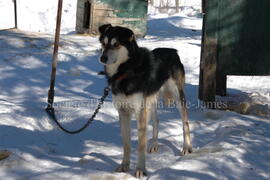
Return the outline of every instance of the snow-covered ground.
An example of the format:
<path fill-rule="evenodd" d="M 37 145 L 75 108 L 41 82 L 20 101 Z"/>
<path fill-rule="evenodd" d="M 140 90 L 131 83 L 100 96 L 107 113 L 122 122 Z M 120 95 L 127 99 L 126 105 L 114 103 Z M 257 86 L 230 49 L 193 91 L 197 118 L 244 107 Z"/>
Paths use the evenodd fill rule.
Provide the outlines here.
<path fill-rule="evenodd" d="M 122 155 L 122 147 L 117 112 L 112 106 L 110 96 L 94 122 L 82 133 L 75 135 L 70 135 L 61 131 L 47 115 L 44 110 L 46 103 L 50 77 L 53 37 L 52 35 L 28 33 L 14 30 L 12 31 L 0 31 L 0 149 L 7 149 L 12 153 L 9 158 L 0 161 L 0 180 L 29 179 L 37 180 L 72 179 L 89 179 L 93 180 L 132 179 L 135 168 L 137 140 L 136 131 L 136 122 L 132 121 L 132 141 L 131 170 L 127 173 L 112 173 L 120 162 Z M 149 17 L 148 26 L 148 35 L 142 39 L 138 39 L 139 45 L 153 49 L 157 47 L 172 47 L 178 49 L 186 71 L 186 84 L 185 88 L 187 99 L 190 105 L 189 110 L 189 116 L 193 141 L 194 153 L 186 156 L 180 156 L 180 151 L 182 147 L 182 126 L 179 114 L 175 108 L 160 108 L 158 112 L 161 121 L 160 126 L 160 150 L 156 153 L 147 155 L 147 166 L 149 177 L 143 179 L 157 180 L 192 179 L 203 180 L 222 179 L 226 180 L 239 179 L 251 180 L 258 179 L 270 180 L 270 117 L 264 117 L 243 115 L 233 112 L 203 109 L 197 98 L 198 94 L 199 64 L 201 37 L 201 19 L 197 18 L 177 15 L 173 16 L 161 15 Z M 103 88 L 106 84 L 105 78 L 96 74 L 103 69 L 98 60 L 100 46 L 97 38 L 85 36 L 71 35 L 63 35 L 61 38 L 59 60 L 57 73 L 55 105 L 57 115 L 68 129 L 75 129 L 81 127 L 93 111 L 96 104 L 96 99 L 102 95 Z M 270 104 L 270 77 L 228 77 L 229 94 L 241 94 L 254 93 L 266 103 Z M 149 126 L 149 140 L 151 136 L 151 126 Z"/>
<path fill-rule="evenodd" d="M 55 30 L 55 22 L 56 18 L 58 1 L 56 0 L 48 0 L 44 1 L 36 0 L 17 0 L 17 23 L 19 29 L 24 31 L 35 32 L 48 33 L 53 34 Z M 77 0 L 64 0 L 63 3 L 62 13 L 61 34 L 70 34 L 75 32 L 76 22 L 77 4 Z M 14 5 L 13 0 L 0 0 L 0 29 L 5 29 L 14 28 L 15 24 L 14 11 Z M 201 0 L 180 0 L 180 4 L 181 14 L 196 16 L 200 12 L 201 4 Z M 148 6 L 148 14 L 160 14 L 159 6 L 166 7 L 166 13 L 171 14 L 175 14 L 175 0 L 155 0 L 153 6 L 151 5 Z"/>
<path fill-rule="evenodd" d="M 17 0 L 17 23 L 19 29 L 27 31 L 35 32 L 50 33 L 54 33 L 55 29 L 55 22 L 56 18 L 58 1 L 56 0 L 48 0 L 44 1 L 36 0 Z M 61 33 L 71 33 L 75 31 L 76 23 L 76 19 L 77 1 L 73 0 L 63 0 L 62 21 L 62 26 Z M 0 0 L 0 29 L 6 29 L 15 27 L 14 12 L 14 7 L 13 0 Z"/>

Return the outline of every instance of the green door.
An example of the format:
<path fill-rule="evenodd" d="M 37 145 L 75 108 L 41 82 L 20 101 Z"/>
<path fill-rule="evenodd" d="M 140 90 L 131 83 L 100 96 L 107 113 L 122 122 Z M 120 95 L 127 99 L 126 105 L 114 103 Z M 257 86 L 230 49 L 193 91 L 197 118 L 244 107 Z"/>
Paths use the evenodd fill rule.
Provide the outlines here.
<path fill-rule="evenodd" d="M 214 16 L 206 18 L 205 26 L 207 27 L 205 31 L 214 31 L 209 33 L 216 33 L 217 43 L 217 70 L 223 74 L 232 75 L 270 75 L 270 0 L 207 0 L 206 12 L 206 16 Z"/>
<path fill-rule="evenodd" d="M 211 101 L 215 100 L 215 95 L 226 95 L 226 75 L 270 75 L 270 0 L 202 0 L 204 13 L 202 43 L 200 70 L 200 75 L 199 98 L 204 101 Z"/>

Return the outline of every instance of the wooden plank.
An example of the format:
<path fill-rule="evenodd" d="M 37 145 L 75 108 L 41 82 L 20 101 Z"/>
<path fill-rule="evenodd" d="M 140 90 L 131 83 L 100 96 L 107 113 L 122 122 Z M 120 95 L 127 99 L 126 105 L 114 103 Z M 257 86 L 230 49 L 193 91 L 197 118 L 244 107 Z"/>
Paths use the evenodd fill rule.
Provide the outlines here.
<path fill-rule="evenodd" d="M 136 21 L 140 22 L 144 20 L 137 18 L 125 18 L 113 17 L 99 16 L 95 16 L 93 20 L 94 20 L 94 21 L 93 25 L 94 24 L 98 26 L 104 24 L 108 24 L 106 23 L 121 25 L 123 26 L 125 23 L 132 22 L 136 22 Z"/>
<path fill-rule="evenodd" d="M 121 24 L 123 21 L 123 19 L 115 17 L 107 17 L 103 16 L 105 17 L 102 16 L 98 17 L 100 16 L 95 16 L 93 20 L 94 20 L 94 24 L 96 24 L 100 25 L 109 23 L 113 24 L 117 23 Z"/>
<path fill-rule="evenodd" d="M 116 9 L 112 7 L 107 4 L 103 3 L 95 3 L 95 9 L 98 10 L 109 10 L 113 11 Z"/>
<path fill-rule="evenodd" d="M 114 11 L 105 9 L 104 10 L 102 9 L 103 10 L 99 9 L 95 9 L 95 16 L 111 17 L 116 17 L 116 14 L 115 16 Z"/>
<path fill-rule="evenodd" d="M 141 21 L 144 19 L 138 18 L 122 18 L 118 17 L 114 16 L 116 17 L 110 16 L 111 17 L 105 16 L 95 16 L 94 19 L 95 17 L 95 21 L 103 21 L 103 20 L 107 21 L 111 21 L 112 23 L 117 22 L 121 22 L 126 21 L 124 22 L 135 21 Z"/>

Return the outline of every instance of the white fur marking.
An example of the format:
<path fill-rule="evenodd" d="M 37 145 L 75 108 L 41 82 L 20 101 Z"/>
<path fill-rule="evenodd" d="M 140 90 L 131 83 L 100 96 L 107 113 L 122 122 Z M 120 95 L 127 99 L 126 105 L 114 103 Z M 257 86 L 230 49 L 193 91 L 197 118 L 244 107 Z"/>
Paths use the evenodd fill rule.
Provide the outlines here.
<path fill-rule="evenodd" d="M 172 98 L 177 99 L 179 99 L 179 95 L 177 87 L 173 79 L 171 78 L 169 78 L 162 86 L 160 90 L 159 91 L 159 97 L 163 98 L 164 97 L 164 93 L 165 94 L 169 91 L 174 97 Z"/>
<path fill-rule="evenodd" d="M 103 40 L 104 44 L 107 45 L 108 43 L 108 37 L 106 36 Z"/>
<path fill-rule="evenodd" d="M 123 46 L 122 46 L 118 49 L 109 50 L 107 54 L 108 56 L 108 61 L 106 65 L 106 71 L 111 78 L 117 72 L 119 65 L 127 61 L 129 57 L 128 56 L 128 50 Z"/>

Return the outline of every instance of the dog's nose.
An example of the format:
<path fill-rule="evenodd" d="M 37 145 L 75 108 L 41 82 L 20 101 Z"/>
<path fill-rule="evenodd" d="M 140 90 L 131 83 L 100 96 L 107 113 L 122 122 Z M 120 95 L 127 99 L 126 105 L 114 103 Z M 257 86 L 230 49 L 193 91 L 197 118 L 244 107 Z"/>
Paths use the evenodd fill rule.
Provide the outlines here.
<path fill-rule="evenodd" d="M 108 59 L 108 57 L 104 55 L 103 54 L 100 58 L 100 60 L 102 63 L 106 63 Z"/>

